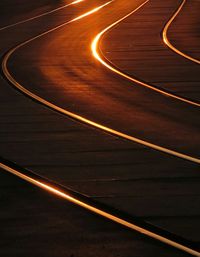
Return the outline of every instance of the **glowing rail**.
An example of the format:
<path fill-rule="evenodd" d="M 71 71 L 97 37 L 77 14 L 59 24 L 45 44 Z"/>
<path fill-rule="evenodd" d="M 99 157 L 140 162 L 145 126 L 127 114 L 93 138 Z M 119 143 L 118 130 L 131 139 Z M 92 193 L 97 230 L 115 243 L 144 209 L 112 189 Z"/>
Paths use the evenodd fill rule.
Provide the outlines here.
<path fill-rule="evenodd" d="M 74 5 L 83 1 L 85 0 L 76 0 L 72 2 L 63 6 L 57 8 L 52 10 L 38 15 L 24 20 L 8 25 L 0 28 L 0 31 L 7 30 L 5 29 L 11 28 L 24 23 L 37 19 L 42 17 L 56 12 L 65 8 L 69 6 Z"/>
<path fill-rule="evenodd" d="M 104 131 L 118 137 L 137 143 L 141 144 L 145 146 L 164 153 L 196 163 L 200 164 L 200 159 L 189 155 L 185 154 L 151 143 L 121 132 L 100 124 L 76 114 L 66 110 L 58 106 L 53 104 L 28 90 L 15 80 L 15 79 L 10 73 L 7 67 L 8 60 L 15 51 L 27 44 L 37 39 L 58 29 L 66 25 L 76 21 L 99 10 L 104 7 L 113 2 L 115 0 L 112 0 L 98 7 L 93 9 L 90 11 L 56 27 L 45 32 L 26 41 L 18 45 L 12 49 L 7 53 L 3 59 L 2 64 L 2 71 L 4 75 L 11 84 L 25 94 L 31 98 L 44 105 L 56 111 L 74 119 Z M 93 43 L 93 48 L 96 49 L 95 47 L 98 41 L 98 37 Z M 150 0 L 148 0 L 135 9 L 137 10 Z M 102 34 L 100 34 L 99 37 L 100 38 Z"/>
<path fill-rule="evenodd" d="M 13 174 L 30 183 L 64 199 L 82 207 L 90 211 L 106 218 L 124 226 L 128 228 L 136 231 L 147 236 L 155 239 L 171 246 L 188 253 L 194 256 L 200 257 L 200 253 L 196 251 L 191 248 L 184 245 L 143 228 L 140 227 L 113 214 L 100 209 L 76 198 L 59 189 L 60 188 L 55 188 L 49 184 L 44 183 L 34 178 L 23 173 L 4 163 L 0 162 L 0 168 L 1 168 Z M 41 34 L 33 38 L 28 40 L 21 44 L 17 46 L 7 53 L 2 63 L 2 69 L 5 76 L 13 85 L 25 94 L 31 98 L 36 100 L 40 103 L 47 106 L 52 109 L 70 117 L 103 130 L 107 132 L 126 139 L 143 144 L 150 147 L 160 151 L 174 155 L 179 157 L 185 159 L 195 162 L 200 163 L 200 160 L 195 158 L 172 151 L 168 149 L 157 146 L 133 137 L 127 135 L 111 129 L 72 113 L 65 110 L 45 100 L 26 89 L 15 80 L 9 72 L 7 66 L 8 61 L 10 57 L 16 50 L 32 41 L 60 28 L 74 21 L 76 21 L 88 15 L 97 11 L 101 8 L 112 2 L 112 1 L 109 2 L 86 13 L 78 17 L 55 28 Z"/>
<path fill-rule="evenodd" d="M 110 64 L 109 61 L 107 62 L 101 57 L 98 51 L 98 45 L 100 40 L 103 35 L 111 29 L 122 21 L 129 17 L 131 15 L 147 3 L 150 1 L 148 0 L 141 5 L 139 7 L 128 14 L 107 27 L 102 31 L 98 34 L 96 36 L 93 40 L 91 44 L 91 50 L 93 54 L 93 55 L 100 63 L 113 72 L 131 81 L 140 85 L 148 88 L 164 95 L 186 103 L 192 105 L 200 107 L 200 103 L 198 103 L 193 101 L 174 94 L 158 88 L 152 85 L 146 83 L 128 75 L 117 69 Z"/>
<path fill-rule="evenodd" d="M 182 9 L 186 2 L 186 0 L 183 0 L 181 4 L 177 10 L 171 18 L 167 23 L 164 28 L 162 34 L 163 40 L 166 45 L 173 51 L 179 55 L 189 60 L 198 64 L 200 64 L 200 60 L 197 59 L 190 56 L 179 50 L 175 47 L 173 46 L 168 37 L 167 34 L 168 31 L 170 26 L 173 22 Z"/>
<path fill-rule="evenodd" d="M 116 215 L 113 213 L 97 207 L 93 204 L 88 203 L 86 200 L 81 200 L 74 196 L 69 194 L 66 190 L 66 193 L 63 188 L 59 190 L 59 186 L 53 186 L 49 183 L 47 184 L 41 180 L 36 179 L 32 176 L 31 175 L 27 175 L 20 171 L 7 164 L 0 162 L 0 168 L 1 168 L 10 173 L 30 183 L 51 193 L 68 201 L 85 209 L 89 211 L 105 218 L 121 225 L 125 227 L 138 232 L 144 235 L 157 240 L 161 242 L 171 246 L 177 249 L 181 250 L 194 256 L 200 257 L 200 252 L 197 251 L 183 244 L 167 238 L 167 237 L 161 235 L 151 231 L 148 229 L 144 228 Z"/>

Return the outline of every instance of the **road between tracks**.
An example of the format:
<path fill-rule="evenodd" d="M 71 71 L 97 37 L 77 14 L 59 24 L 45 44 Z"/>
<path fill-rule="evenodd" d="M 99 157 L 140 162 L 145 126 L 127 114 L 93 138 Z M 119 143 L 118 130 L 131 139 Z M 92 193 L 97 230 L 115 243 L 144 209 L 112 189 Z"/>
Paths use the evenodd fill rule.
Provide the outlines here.
<path fill-rule="evenodd" d="M 2 27 L 0 27 L 0 31 L 6 30 L 6 29 L 15 27 L 16 26 L 32 21 L 33 21 L 39 18 L 52 14 L 68 7 L 72 5 L 78 4 L 79 3 L 85 0 L 76 0 L 64 5 L 51 10 L 34 16 L 30 18 L 24 19 L 20 21 L 7 25 L 6 25 Z"/>
<path fill-rule="evenodd" d="M 163 30 L 162 34 L 164 43 L 172 50 L 179 55 L 180 55 L 185 58 L 189 60 L 198 64 L 200 64 L 200 60 L 197 59 L 190 56 L 182 51 L 181 51 L 174 46 L 171 42 L 167 34 L 169 29 L 171 25 L 182 10 L 187 1 L 188 0 L 183 0 L 181 4 L 169 21 L 166 24 Z"/>
<path fill-rule="evenodd" d="M 130 12 L 130 13 L 107 27 L 97 35 L 95 37 L 91 45 L 92 52 L 94 56 L 97 60 L 111 71 L 116 73 L 121 76 L 131 81 L 155 91 L 168 97 L 172 97 L 173 98 L 195 106 L 200 107 L 200 103 L 182 97 L 172 93 L 166 91 L 160 88 L 154 86 L 150 84 L 144 82 L 125 73 L 119 69 L 115 68 L 116 67 L 109 62 L 109 61 L 101 51 L 101 55 L 99 52 L 99 42 L 104 35 L 106 33 L 117 25 L 124 20 L 130 16 L 135 12 L 142 7 L 144 6 L 142 4 L 140 7 L 135 10 Z M 168 39 L 167 34 L 168 29 L 171 24 L 182 8 L 183 3 L 178 9 L 178 10 L 169 22 L 168 22 L 163 31 L 163 38 L 164 42 L 168 45 L 169 48 L 173 49 L 173 51 L 184 57 L 194 61 L 194 59 L 189 57 L 190 56 L 185 55 L 180 51 L 174 47 L 172 45 Z M 144 3 L 144 5 L 150 1 L 148 0 Z M 198 60 L 195 61 L 198 62 Z"/>
<path fill-rule="evenodd" d="M 145 84 L 149 85 L 155 88 L 188 100 L 199 105 L 199 65 L 185 58 L 181 55 L 176 53 L 166 46 L 163 40 L 163 30 L 163 26 L 166 34 L 166 24 L 167 20 L 171 21 L 171 17 L 175 10 L 179 9 L 179 14 L 168 28 L 168 36 L 175 47 L 181 49 L 189 54 L 198 56 L 198 34 L 197 30 L 198 24 L 197 14 L 192 7 L 198 9 L 198 3 L 192 2 L 188 2 L 180 12 L 180 1 L 174 1 L 168 0 L 163 3 L 158 1 L 152 1 L 146 4 L 143 8 L 133 15 L 127 18 L 107 33 L 104 36 L 99 44 L 102 56 L 113 66 L 130 77 L 140 80 Z M 129 36 L 129 42 L 121 41 L 120 38 Z M 156 10 L 159 9 L 162 14 L 158 16 Z M 140 32 L 145 30 L 145 35 Z M 151 64 L 155 68 L 151 70 Z"/>
<path fill-rule="evenodd" d="M 125 133 L 117 129 L 112 128 L 112 126 L 106 126 L 101 122 L 97 122 L 94 120 L 89 119 L 85 117 L 69 110 L 69 109 L 59 107 L 59 106 L 48 101 L 36 94 L 27 89 L 17 81 L 11 74 L 8 68 L 8 61 L 16 51 L 23 49 L 24 46 L 28 45 L 38 39 L 40 39 L 47 35 L 64 27 L 65 26 L 96 12 L 97 11 L 113 2 L 114 1 L 110 1 L 84 14 L 77 17 L 70 21 L 58 26 L 24 42 L 14 48 L 8 52 L 3 60 L 2 65 L 3 72 L 6 78 L 16 87 L 24 93 L 30 97 L 47 106 L 68 116 L 90 125 L 107 132 L 131 141 L 142 144 L 148 147 L 179 157 L 193 162 L 200 163 L 200 160 L 189 154 L 185 154 L 180 151 L 173 150 L 172 148 L 163 146 L 157 143 L 153 143 L 150 141 L 144 140 L 139 137 L 130 135 L 129 133 Z M 101 59 L 97 53 L 96 49 L 98 41 L 103 34 L 111 27 L 115 26 L 121 19 L 108 27 L 99 34 L 98 35 L 93 42 L 92 47 L 93 52 L 95 56 L 107 66 L 114 70 L 114 69 L 107 64 Z M 145 1 L 135 10 L 137 10 L 149 1 Z M 120 73 L 116 69 L 115 72 Z M 132 81 L 137 82 L 133 78 Z M 132 11 L 128 16 L 133 13 Z M 128 123 L 127 126 L 131 126 Z M 127 120 L 130 122 L 130 119 Z M 122 73 L 119 75 L 123 75 Z M 117 123 L 119 119 L 118 118 Z"/>
<path fill-rule="evenodd" d="M 60 186 L 44 180 L 40 177 L 34 175 L 24 169 L 17 168 L 12 164 L 0 162 L 0 168 L 1 168 L 28 182 L 53 194 L 75 204 L 91 212 L 101 216 L 105 218 L 121 225 L 125 227 L 138 232 L 146 236 L 154 239 L 166 244 L 183 251 L 192 255 L 199 257 L 200 256 L 200 252 L 195 250 L 188 246 L 185 246 L 184 243 L 180 242 L 172 237 L 171 239 L 168 232 L 157 229 L 152 226 L 148 227 L 149 224 L 143 224 L 143 226 L 139 223 L 142 223 L 138 220 L 139 226 L 136 221 L 132 222 L 124 218 L 119 215 L 114 211 L 109 211 L 109 208 L 98 207 L 97 203 L 93 202 L 88 198 L 82 195 L 67 189 L 63 188 Z"/>

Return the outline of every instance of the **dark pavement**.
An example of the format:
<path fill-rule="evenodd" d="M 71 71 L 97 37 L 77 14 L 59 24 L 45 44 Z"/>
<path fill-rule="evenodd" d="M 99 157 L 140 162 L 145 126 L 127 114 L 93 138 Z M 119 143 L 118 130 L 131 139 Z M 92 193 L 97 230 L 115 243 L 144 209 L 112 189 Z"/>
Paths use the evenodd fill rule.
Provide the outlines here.
<path fill-rule="evenodd" d="M 2 77 L 0 103 L 1 101 L 0 155 L 57 182 L 131 214 L 142 218 L 154 224 L 194 241 L 199 241 L 200 216 L 199 199 L 199 165 L 152 150 L 140 145 L 117 138 L 72 120 L 32 101 L 10 86 Z M 116 129 L 163 146 L 195 156 L 199 155 L 199 109 L 170 99 L 133 84 L 111 73 L 93 59 L 90 49 L 90 43 L 94 36 L 106 26 L 127 13 L 143 2 L 138 0 L 133 3 L 121 0 L 116 2 L 94 14 L 34 41 L 16 52 L 9 63 L 9 68 L 17 81 L 30 90 L 59 106 Z M 55 198 L 3 172 L 1 176 L 1 197 L 3 201 L 2 219 L 5 224 L 4 228 L 3 256 L 27 256 L 37 247 L 37 256 L 101 256 L 184 256 L 184 254 L 122 229 L 117 225 L 113 225 L 78 208 Z M 162 28 L 160 23 L 166 21 L 181 1 L 169 1 L 162 4 L 158 1 L 153 1 L 109 33 L 103 40 L 101 46 L 104 53 L 109 52 L 109 58 L 117 65 L 124 64 L 123 69 L 128 72 L 139 71 L 139 77 L 146 79 L 146 66 L 157 61 L 157 49 L 161 48 L 170 58 L 162 59 L 167 68 L 156 72 L 152 67 L 148 76 L 154 81 L 159 74 L 159 85 L 167 85 L 171 64 L 171 58 L 175 59 L 173 70 L 181 68 L 184 75 L 176 74 L 176 84 L 180 85 L 179 80 L 188 82 L 189 78 L 199 81 L 198 66 L 182 59 L 158 42 L 159 32 Z M 85 1 L 54 14 L 2 32 L 1 51 L 2 55 L 10 48 L 25 40 L 75 17 L 106 1 Z M 145 55 L 147 50 L 140 52 L 136 49 L 130 53 L 139 55 L 135 60 L 129 53 L 125 55 L 127 39 L 133 37 L 144 42 L 143 30 L 134 19 L 151 18 L 155 11 L 157 19 L 153 19 L 157 43 L 151 49 L 151 59 Z M 44 2 L 45 10 L 56 3 Z M 13 238 L 19 238 L 19 243 L 13 243 Z M 167 18 L 161 10 L 167 10 Z M 16 22 L 21 13 L 16 13 Z M 27 245 L 23 249 L 18 246 L 23 244 Z M 135 49 L 132 44 L 128 49 Z M 188 67 L 192 72 L 186 73 Z M 50 244 L 45 243 L 46 237 Z M 145 49 L 150 49 L 147 43 Z M 8 195 L 8 202 L 4 199 Z M 136 31 L 137 37 L 133 36 Z"/>

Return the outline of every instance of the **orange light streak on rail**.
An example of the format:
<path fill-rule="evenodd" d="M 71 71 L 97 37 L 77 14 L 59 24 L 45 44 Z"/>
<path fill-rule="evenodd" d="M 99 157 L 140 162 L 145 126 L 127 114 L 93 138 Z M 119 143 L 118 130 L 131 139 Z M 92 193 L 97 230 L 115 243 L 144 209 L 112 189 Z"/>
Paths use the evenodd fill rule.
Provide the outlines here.
<path fill-rule="evenodd" d="M 200 64 L 200 60 L 194 58 L 177 49 L 178 48 L 174 47 L 168 38 L 167 33 L 169 29 L 170 26 L 182 9 L 186 2 L 186 0 L 183 0 L 182 4 L 179 7 L 175 13 L 167 23 L 164 28 L 162 35 L 164 43 L 173 51 L 179 55 L 189 60 L 198 64 Z"/>
<path fill-rule="evenodd" d="M 15 80 L 9 72 L 7 68 L 7 63 L 9 58 L 16 50 L 30 42 L 47 34 L 70 23 L 93 13 L 99 10 L 114 1 L 113 0 L 103 5 L 96 8 L 74 19 L 48 31 L 41 34 L 20 44 L 8 52 L 3 60 L 2 65 L 3 73 L 12 84 L 21 91 L 30 97 L 47 106 L 52 109 L 64 114 L 75 119 L 103 130 L 110 133 L 132 141 L 137 142 L 158 150 L 195 162 L 200 162 L 200 160 L 186 155 L 175 152 L 170 150 L 147 142 L 122 133 L 111 129 L 100 124 L 94 122 L 83 117 L 70 112 L 59 107 L 34 94 L 26 89 Z M 190 248 L 152 232 L 142 228 L 116 216 L 95 207 L 77 199 L 62 191 L 24 174 L 0 162 L 0 167 L 5 170 L 23 179 L 30 183 L 35 185 L 56 195 L 60 197 L 84 208 L 90 211 L 106 218 L 124 226 L 131 229 L 150 237 L 172 246 L 185 252 L 189 253 L 194 256 L 200 257 L 200 253 Z M 143 5 L 146 4 L 147 0 Z"/>
<path fill-rule="evenodd" d="M 80 16 L 82 18 L 87 16 L 99 10 L 109 4 L 115 0 L 112 0 L 92 10 L 58 26 L 45 32 L 34 37 L 18 45 L 12 49 L 7 53 L 3 59 L 2 64 L 2 69 L 3 73 L 10 83 L 20 90 L 22 92 L 31 98 L 46 106 L 56 111 L 74 119 L 94 127 L 114 135 L 125 139 L 134 142 L 138 143 L 156 150 L 190 161 L 196 163 L 200 164 L 200 159 L 192 156 L 175 151 L 167 148 L 135 137 L 113 129 L 88 119 L 64 109 L 44 99 L 30 91 L 24 87 L 19 83 L 14 78 L 9 71 L 7 66 L 9 59 L 15 51 L 33 41 L 46 35 L 75 21 L 80 20 Z M 104 62 L 100 57 L 97 52 L 97 43 L 101 36 L 106 30 L 115 25 L 111 25 L 106 29 L 99 34 L 95 39 L 92 44 L 92 49 L 99 59 L 104 63 Z M 147 0 L 132 12 L 126 16 L 127 17 L 140 8 L 150 0 Z M 105 61 L 105 65 L 112 69 Z M 124 17 L 120 21 L 126 18 Z M 115 23 L 116 25 L 119 21 Z M 117 74 L 119 72 L 116 70 Z"/>
<path fill-rule="evenodd" d="M 121 225 L 138 232 L 147 236 L 155 239 L 171 246 L 188 253 L 194 256 L 200 257 L 200 253 L 192 249 L 174 241 L 166 238 L 148 230 L 140 227 L 134 224 L 103 210 L 102 210 L 82 201 L 79 200 L 60 190 L 53 187 L 33 178 L 22 173 L 2 163 L 0 163 L 0 167 L 5 170 L 19 177 L 28 182 L 53 194 L 64 199 L 73 203 L 98 215 L 102 216 Z"/>
<path fill-rule="evenodd" d="M 86 1 L 84 0 L 76 0 L 72 2 L 63 6 L 57 8 L 47 12 L 43 13 L 27 19 L 11 24 L 0 28 L 0 31 L 2 31 L 6 29 L 11 28 L 18 25 L 34 20 L 42 17 L 53 13 L 63 9 L 72 5 L 74 5 L 81 2 Z"/>
<path fill-rule="evenodd" d="M 93 40 L 91 44 L 91 50 L 93 55 L 100 63 L 113 72 L 131 81 L 140 85 L 148 88 L 159 93 L 164 95 L 186 103 L 192 105 L 199 107 L 200 107 L 200 103 L 195 102 L 191 100 L 189 100 L 180 96 L 175 95 L 172 93 L 167 92 L 161 89 L 157 88 L 152 85 L 148 84 L 130 76 L 118 70 L 110 65 L 110 64 L 103 60 L 98 51 L 98 45 L 100 40 L 102 36 L 112 28 L 138 10 L 150 1 L 148 0 L 141 5 L 133 11 L 127 15 L 120 19 L 115 22 L 106 28 L 98 34 L 96 36 Z"/>

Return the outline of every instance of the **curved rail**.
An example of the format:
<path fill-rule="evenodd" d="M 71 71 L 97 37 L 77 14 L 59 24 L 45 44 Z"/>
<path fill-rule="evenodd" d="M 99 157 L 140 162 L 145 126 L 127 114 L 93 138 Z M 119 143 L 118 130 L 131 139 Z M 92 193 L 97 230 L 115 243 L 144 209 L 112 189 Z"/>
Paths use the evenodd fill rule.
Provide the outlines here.
<path fill-rule="evenodd" d="M 100 63 L 113 72 L 141 86 L 143 86 L 171 98 L 181 101 L 194 106 L 200 107 L 200 103 L 198 103 L 194 101 L 188 99 L 174 94 L 166 91 L 164 90 L 142 81 L 127 74 L 119 70 L 113 66 L 111 64 L 104 55 L 103 59 L 98 51 L 98 46 L 99 42 L 103 35 L 111 29 L 130 16 L 139 9 L 147 3 L 150 1 L 146 0 L 143 4 L 136 9 L 132 11 L 128 14 L 122 18 L 110 25 L 98 34 L 96 36 L 93 40 L 91 44 L 91 48 L 93 55 Z"/>
<path fill-rule="evenodd" d="M 0 157 L 0 168 L 36 186 L 70 202 L 98 215 L 132 230 L 136 231 L 141 234 L 154 239 L 180 250 L 190 254 L 194 256 L 200 257 L 200 252 L 196 251 L 190 246 L 191 242 L 183 238 L 170 233 L 167 231 L 163 230 L 148 223 L 144 222 L 137 218 L 131 217 L 114 209 L 103 204 L 97 202 L 86 196 L 61 186 L 37 175 L 6 160 L 2 160 Z"/>
<path fill-rule="evenodd" d="M 40 103 L 56 111 L 80 122 L 84 123 L 93 127 L 101 130 L 118 137 L 137 143 L 141 144 L 145 146 L 161 152 L 187 160 L 195 163 L 200 164 L 200 159 L 183 153 L 178 152 L 174 150 L 166 148 L 161 146 L 135 137 L 113 129 L 88 119 L 84 117 L 71 112 L 64 109 L 58 106 L 53 104 L 37 95 L 25 88 L 19 83 L 15 79 L 11 74 L 8 69 L 7 65 L 9 59 L 15 51 L 31 42 L 64 26 L 71 23 L 76 21 L 93 13 L 101 9 L 114 1 L 112 0 L 77 17 L 56 27 L 30 39 L 18 45 L 12 49 L 7 53 L 3 59 L 2 64 L 2 70 L 5 77 L 13 86 L 22 92 L 26 95 Z M 150 0 L 147 0 L 136 9 L 137 11 L 142 6 Z M 96 42 L 98 42 L 98 38 L 97 40 Z"/>
<path fill-rule="evenodd" d="M 195 256 L 199 257 L 200 253 L 191 247 L 184 244 L 176 240 L 170 239 L 169 236 L 167 237 L 161 233 L 157 233 L 144 227 L 144 224 L 149 225 L 143 222 L 143 226 L 135 224 L 127 219 L 125 219 L 113 213 L 98 207 L 94 204 L 89 203 L 86 201 L 87 197 L 79 194 L 70 190 L 65 189 L 60 186 L 50 182 L 22 168 L 20 168 L 7 161 L 6 162 L 1 159 L 0 162 L 0 168 L 1 168 L 19 177 L 24 180 L 56 195 L 64 199 L 82 207 L 90 211 L 124 226 L 128 228 L 136 231 L 142 234 L 162 242 L 183 251 Z M 75 18 L 71 21 L 59 26 L 32 39 L 27 41 L 11 50 L 5 57 L 3 62 L 2 67 L 4 74 L 11 83 L 25 94 L 41 103 L 46 105 L 50 108 L 60 112 L 67 115 L 80 121 L 85 122 L 85 119 L 72 113 L 70 113 L 63 109 L 58 107 L 35 95 L 20 85 L 11 75 L 7 69 L 7 63 L 9 58 L 15 50 L 33 40 L 65 25 L 88 15 L 94 12 L 94 10 Z M 102 129 L 100 124 L 96 124 L 96 126 L 94 122 L 87 120 L 89 121 L 85 123 L 89 123 L 91 125 Z M 111 133 L 110 129 L 108 128 L 105 130 L 110 133 Z M 100 9 L 102 6 L 95 9 L 95 11 Z M 80 200 L 77 195 L 81 196 Z M 167 231 L 162 230 L 163 233 Z"/>
<path fill-rule="evenodd" d="M 170 26 L 181 11 L 186 2 L 186 0 L 183 0 L 181 4 L 169 21 L 168 21 L 163 30 L 162 35 L 163 40 L 166 45 L 173 51 L 179 55 L 189 60 L 198 64 L 200 64 L 200 60 L 199 60 L 188 55 L 181 51 L 175 47 L 173 46 L 168 37 L 167 34 L 168 31 Z"/>
<path fill-rule="evenodd" d="M 21 24 L 37 19 L 42 17 L 53 13 L 63 9 L 67 7 L 78 3 L 83 1 L 85 0 L 76 0 L 72 2 L 63 6 L 57 8 L 52 10 L 38 15 L 24 20 L 8 25 L 0 28 L 0 31 L 2 31 L 12 27 L 14 27 Z"/>

